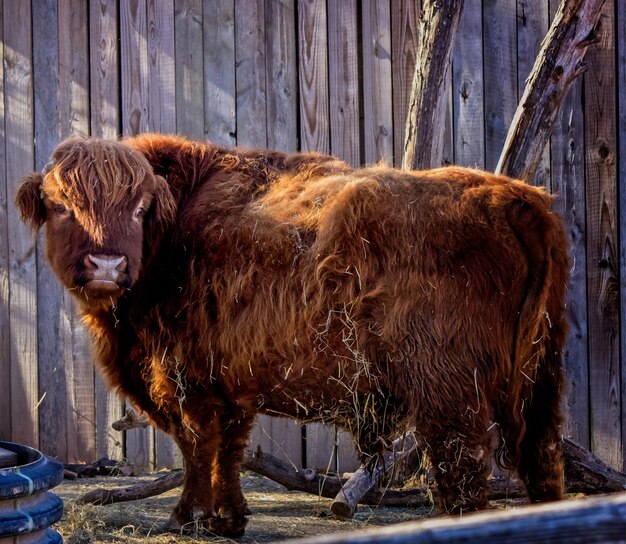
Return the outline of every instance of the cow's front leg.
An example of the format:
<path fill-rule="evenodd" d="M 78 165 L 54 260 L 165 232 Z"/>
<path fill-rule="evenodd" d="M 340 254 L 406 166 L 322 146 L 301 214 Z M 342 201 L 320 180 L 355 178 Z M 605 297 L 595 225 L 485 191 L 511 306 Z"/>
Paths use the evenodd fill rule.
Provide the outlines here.
<path fill-rule="evenodd" d="M 247 522 L 246 516 L 250 513 L 241 489 L 239 476 L 243 460 L 244 452 L 254 420 L 254 415 L 237 408 L 222 416 L 221 443 L 216 455 L 213 471 L 212 482 L 215 495 L 215 503 L 216 517 L 210 521 L 210 529 L 217 534 L 232 537 L 243 536 Z"/>
<path fill-rule="evenodd" d="M 210 520 L 215 517 L 215 497 L 211 476 L 220 440 L 219 429 L 219 421 L 217 420 L 201 431 L 202 435 L 188 428 L 182 429 L 177 432 L 175 438 L 177 443 L 181 450 L 185 463 L 185 476 L 180 499 L 165 527 L 168 530 L 176 532 L 194 531 L 200 528 L 209 528 Z"/>

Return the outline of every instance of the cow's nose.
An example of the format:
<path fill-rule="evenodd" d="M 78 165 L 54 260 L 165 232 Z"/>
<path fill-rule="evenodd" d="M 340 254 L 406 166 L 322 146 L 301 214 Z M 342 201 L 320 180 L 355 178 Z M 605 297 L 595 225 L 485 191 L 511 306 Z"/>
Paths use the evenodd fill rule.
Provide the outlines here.
<path fill-rule="evenodd" d="M 87 269 L 94 271 L 98 271 L 102 273 L 110 273 L 111 275 L 115 275 L 120 272 L 126 272 L 127 268 L 127 259 L 125 256 L 95 255 L 87 254 L 84 259 L 84 263 Z"/>

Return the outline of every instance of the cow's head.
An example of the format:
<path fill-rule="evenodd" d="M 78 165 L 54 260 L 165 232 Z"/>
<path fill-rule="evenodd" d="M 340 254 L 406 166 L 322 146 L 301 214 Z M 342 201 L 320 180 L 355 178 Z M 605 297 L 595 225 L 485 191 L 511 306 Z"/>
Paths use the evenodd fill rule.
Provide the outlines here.
<path fill-rule="evenodd" d="M 46 252 L 52 267 L 64 285 L 85 303 L 112 304 L 138 281 L 142 268 L 169 225 L 174 221 L 176 205 L 165 180 L 155 174 L 145 157 L 125 144 L 97 139 L 74 139 L 63 141 L 52 154 L 51 161 L 41 173 L 32 173 L 23 179 L 17 193 L 16 202 L 24 220 L 36 230 L 46 223 Z"/>

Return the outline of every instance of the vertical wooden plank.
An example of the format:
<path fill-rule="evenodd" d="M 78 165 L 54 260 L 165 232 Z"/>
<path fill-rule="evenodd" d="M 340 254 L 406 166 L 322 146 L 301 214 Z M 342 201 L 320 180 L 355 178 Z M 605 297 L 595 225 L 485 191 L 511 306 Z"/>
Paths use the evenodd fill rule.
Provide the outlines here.
<path fill-rule="evenodd" d="M 176 113 L 177 117 L 176 128 L 179 133 L 189 137 L 202 139 L 204 135 L 203 51 L 202 44 L 203 35 L 202 24 L 202 0 L 175 0 L 175 30 L 176 44 L 175 48 L 176 64 Z"/>
<path fill-rule="evenodd" d="M 68 425 L 68 434 L 67 457 L 68 461 L 91 461 L 95 459 L 95 391 L 94 372 L 90 340 L 78 317 L 74 300 L 68 293 L 64 293 L 62 307 L 61 332 L 62 330 L 65 369 L 68 388 L 68 408 L 66 414 Z M 88 15 L 87 4 L 81 0 L 58 0 L 58 14 L 59 36 L 64 36 L 59 42 L 59 104 L 60 134 L 61 138 L 80 135 L 85 136 L 89 134 L 89 119 L 90 115 L 89 90 Z"/>
<path fill-rule="evenodd" d="M 626 403 L 624 399 L 626 395 L 626 4 L 618 1 L 616 14 L 617 56 L 617 71 L 618 83 L 617 88 L 619 136 L 618 165 L 619 169 L 618 173 L 619 199 L 618 217 L 620 218 L 619 228 L 620 250 L 620 301 L 621 359 L 620 364 L 622 380 L 621 386 L 622 410 L 621 416 L 622 426 L 622 447 L 624 462 L 622 472 L 626 472 Z"/>
<path fill-rule="evenodd" d="M 148 44 L 147 11 L 146 0 L 129 0 L 119 4 L 121 61 L 121 85 L 122 91 L 121 106 L 123 135 L 127 136 L 134 135 L 148 131 L 150 126 L 148 90 Z M 138 467 L 151 469 L 154 465 L 154 436 L 153 429 L 149 427 L 145 429 L 136 429 L 126 432 L 126 457 L 129 462 Z"/>
<path fill-rule="evenodd" d="M 297 91 L 295 23 L 294 2 L 290 0 L 274 0 L 266 2 L 265 11 L 266 69 L 267 93 L 267 147 L 271 149 L 278 149 L 288 152 L 293 152 L 297 150 Z"/>
<path fill-rule="evenodd" d="M 266 86 L 265 31 L 264 0 L 250 0 L 246 5 L 245 16 L 242 11 L 236 11 L 235 22 L 236 83 L 237 131 L 237 145 L 245 147 L 267 147 Z"/>
<path fill-rule="evenodd" d="M 120 117 L 118 64 L 118 24 L 119 20 L 116 0 L 90 0 L 89 14 L 90 24 L 90 58 L 91 135 L 109 139 L 116 139 L 120 131 Z M 100 372 L 96 372 L 95 381 L 96 405 L 96 453 L 98 458 L 106 457 L 117 460 L 124 459 L 123 434 L 111 428 L 112 423 L 122 416 L 123 408 L 122 401 L 114 391 L 109 391 Z"/>
<path fill-rule="evenodd" d="M 541 42 L 547 33 L 550 24 L 549 7 L 549 2 L 538 2 L 534 0 L 518 0 L 517 11 L 517 38 L 518 60 L 518 97 L 522 97 L 526 84 L 526 80 L 530 74 L 541 46 Z M 546 145 L 539 165 L 533 180 L 527 181 L 537 186 L 543 186 L 550 189 L 551 185 L 550 158 L 550 146 Z"/>
<path fill-rule="evenodd" d="M 297 92 L 295 20 L 294 2 L 290 0 L 274 0 L 265 3 L 265 28 L 266 76 L 267 148 L 278 149 L 288 152 L 295 152 L 298 146 L 297 119 Z M 273 417 L 269 420 L 271 432 L 272 454 L 286 461 L 295 467 L 302 467 L 302 429 L 300 424 L 290 419 Z"/>
<path fill-rule="evenodd" d="M 9 307 L 11 338 L 11 351 L 9 363 L 11 367 L 11 414 L 12 440 L 32 446 L 38 447 L 38 385 L 36 257 L 36 243 L 28 229 L 20 220 L 17 209 L 12 205 L 8 205 Z M 4 61 L 5 125 L 7 144 L 6 163 L 7 190 L 9 203 L 14 201 L 19 179 L 34 168 L 31 7 L 30 2 L 4 2 Z"/>
<path fill-rule="evenodd" d="M 218 145 L 231 147 L 236 145 L 235 57 L 235 21 L 234 0 L 204 0 L 202 13 L 214 15 L 204 17 L 203 23 L 204 41 L 204 128 L 206 138 Z"/>
<path fill-rule="evenodd" d="M 298 0 L 299 57 L 300 117 L 301 129 L 300 139 L 302 151 L 315 150 L 326 154 L 330 151 L 328 88 L 328 53 L 327 30 L 327 15 L 326 4 L 324 0 Z"/>
<path fill-rule="evenodd" d="M 484 80 L 485 126 L 485 166 L 487 170 L 494 170 L 503 147 L 505 139 L 517 105 L 517 87 L 516 16 L 516 0 L 483 0 Z"/>
<path fill-rule="evenodd" d="M 362 9 L 363 101 L 364 131 L 364 163 L 373 163 L 382 160 L 392 163 L 393 158 L 393 117 L 391 97 L 392 93 L 391 62 L 391 22 L 389 1 L 377 0 L 363 0 Z"/>
<path fill-rule="evenodd" d="M 338 429 L 337 432 L 337 471 L 340 475 L 345 472 L 354 472 L 360 467 L 360 463 L 358 451 L 355 445 L 353 436 L 349 432 Z"/>
<path fill-rule="evenodd" d="M 353 0 L 343 2 L 333 0 L 328 3 L 328 49 L 330 132 L 331 138 L 330 145 L 332 153 L 355 167 L 359 167 L 362 161 L 360 129 L 359 69 L 358 63 L 359 51 L 357 2 Z M 359 461 L 351 446 L 352 438 L 349 433 L 337 430 L 337 444 L 333 444 L 335 436 L 328 427 L 309 427 L 310 431 L 307 435 L 307 464 L 323 462 L 318 453 L 318 444 L 313 444 L 314 439 L 323 441 L 319 444 L 327 462 L 334 448 L 336 459 L 333 469 L 344 467 L 340 470 L 350 470 Z"/>
<path fill-rule="evenodd" d="M 343 1 L 331 0 L 328 4 L 328 54 L 330 130 L 331 139 L 330 146 L 333 154 L 356 167 L 361 164 L 359 92 L 358 40 L 358 18 L 356 0 Z"/>
<path fill-rule="evenodd" d="M 258 415 L 255 422 L 255 425 L 251 433 L 249 447 L 255 452 L 259 447 L 262 452 L 271 453 L 273 452 L 273 445 L 271 437 L 272 429 L 272 417 L 265 415 Z"/>
<path fill-rule="evenodd" d="M 285 461 L 295 468 L 302 468 L 302 425 L 295 421 L 287 418 L 275 417 L 271 417 L 271 431 L 272 455 Z"/>
<path fill-rule="evenodd" d="M 118 56 L 118 27 L 119 19 L 116 0 L 90 0 L 89 9 L 90 28 L 91 116 L 91 135 L 109 139 L 115 139 L 119 136 L 120 126 L 119 82 L 118 73 L 119 69 Z"/>
<path fill-rule="evenodd" d="M 458 25 L 455 46 L 453 52 L 453 86 L 454 136 L 454 162 L 461 165 L 475 167 L 484 168 L 485 164 L 484 97 L 483 82 L 483 40 L 481 0 L 466 0 Z"/>
<path fill-rule="evenodd" d="M 452 69 L 449 69 L 447 74 L 444 91 L 447 98 L 446 102 L 441 105 L 442 111 L 439 116 L 444 119 L 443 135 L 441 145 L 442 152 L 441 155 L 441 165 L 448 165 L 454 163 L 454 131 L 453 108 L 452 83 Z"/>
<path fill-rule="evenodd" d="M 306 457 L 307 467 L 317 470 L 335 472 L 337 468 L 336 431 L 333 426 L 315 423 L 306 425 Z"/>
<path fill-rule="evenodd" d="M 566 417 L 564 434 L 583 447 L 589 448 L 589 386 L 587 331 L 587 291 L 585 233 L 585 219 L 586 215 L 584 165 L 584 125 L 582 91 L 582 78 L 578 78 L 573 84 L 563 103 L 562 111 L 555 125 L 551 140 L 551 158 L 552 190 L 556 196 L 555 209 L 565 221 L 571 244 L 571 269 L 568 289 L 567 316 L 570 327 L 568 341 L 563 354 L 566 383 L 565 411 Z M 558 0 L 551 0 L 550 9 L 553 17 L 559 4 Z"/>
<path fill-rule="evenodd" d="M 415 57 L 418 45 L 418 38 L 419 32 L 418 19 L 421 8 L 421 0 L 391 0 L 392 36 L 392 66 L 393 90 L 394 164 L 399 167 L 402 162 L 403 148 L 413 75 L 415 68 Z"/>
<path fill-rule="evenodd" d="M 176 100 L 176 91 L 177 87 L 175 67 L 175 13 L 173 0 L 147 0 L 148 75 L 148 105 L 150 113 L 148 123 L 150 131 L 169 133 L 175 133 L 177 123 Z M 183 463 L 182 455 L 172 438 L 160 431 L 154 429 L 154 461 L 156 469 L 167 468 L 181 468 Z M 188 11 L 185 16 L 195 20 L 201 17 L 202 12 L 194 15 Z M 193 57 L 202 58 L 201 54 Z M 198 123 L 202 126 L 202 118 Z M 199 44 L 195 44 L 196 50 Z"/>
<path fill-rule="evenodd" d="M 149 130 L 166 133 L 175 133 L 177 128 L 176 95 L 175 90 L 177 86 L 175 63 L 175 16 L 173 0 L 147 0 L 148 80 L 148 91 L 147 96 L 150 114 L 149 119 Z M 189 10 L 184 18 L 195 22 L 195 26 L 190 25 L 194 31 L 191 37 L 199 40 L 194 46 L 194 70 L 199 70 L 198 78 L 202 81 L 202 64 L 197 62 L 197 58 L 202 60 L 202 54 L 197 53 L 203 36 L 197 32 L 198 20 L 202 16 L 201 5 L 197 14 Z M 202 101 L 202 86 L 200 82 L 200 86 L 193 87 L 192 92 L 199 94 L 195 101 Z M 197 137 L 202 138 L 204 132 L 197 133 Z M 198 114 L 198 109 L 191 113 Z"/>
<path fill-rule="evenodd" d="M 237 145 L 250 148 L 263 148 L 267 146 L 266 66 L 265 43 L 265 16 L 263 0 L 252 0 L 246 3 L 246 12 L 244 16 L 238 4 L 235 10 L 235 34 L 236 128 Z M 272 417 L 259 415 L 250 438 L 250 447 L 255 449 L 259 446 L 263 452 L 274 452 L 271 438 L 272 428 Z"/>
<path fill-rule="evenodd" d="M 123 135 L 128 136 L 135 135 L 148 131 L 147 66 L 147 45 L 146 0 L 128 0 L 120 4 L 121 85 L 122 89 L 122 123 Z"/>
<path fill-rule="evenodd" d="M 3 364 L 0 364 L 0 439 L 7 441 L 11 439 L 11 367 L 9 363 L 11 356 L 11 339 L 9 305 L 9 265 L 7 189 L 6 168 L 5 98 L 4 87 L 4 61 L 0 65 L 0 357 Z M 4 4 L 0 1 L 0 58 L 4 59 Z"/>
<path fill-rule="evenodd" d="M 298 5 L 299 53 L 300 117 L 300 132 L 301 150 L 306 151 L 316 151 L 328 153 L 330 148 L 329 100 L 327 14 L 326 2 L 319 0 L 299 0 Z M 306 463 L 311 468 L 312 462 L 320 464 L 316 453 L 321 450 L 328 453 L 326 457 L 334 459 L 334 429 L 320 424 L 307 424 L 306 429 Z"/>
<path fill-rule="evenodd" d="M 605 2 L 601 17 L 602 25 L 599 43 L 588 51 L 586 58 L 589 68 L 584 77 L 587 199 L 587 269 L 589 305 L 588 325 L 590 360 L 591 444 L 594 453 L 614 468 L 622 469 L 624 461 L 621 432 L 621 381 L 619 363 L 620 341 L 619 314 L 619 260 L 616 173 L 615 79 L 614 8 L 613 3 Z"/>
<path fill-rule="evenodd" d="M 41 401 L 39 408 L 39 425 L 40 429 L 39 444 L 40 450 L 46 454 L 64 461 L 68 460 L 68 416 L 68 390 L 65 371 L 64 348 L 61 335 L 63 307 L 63 288 L 45 262 L 43 236 L 39 235 L 37 243 L 38 260 L 37 275 L 38 297 L 38 313 L 39 397 Z M 35 167 L 38 171 L 48 162 L 50 155 L 60 138 L 58 93 L 59 89 L 59 37 L 57 0 L 46 0 L 32 4 L 33 44 L 34 133 L 37 144 L 35 148 Z"/>

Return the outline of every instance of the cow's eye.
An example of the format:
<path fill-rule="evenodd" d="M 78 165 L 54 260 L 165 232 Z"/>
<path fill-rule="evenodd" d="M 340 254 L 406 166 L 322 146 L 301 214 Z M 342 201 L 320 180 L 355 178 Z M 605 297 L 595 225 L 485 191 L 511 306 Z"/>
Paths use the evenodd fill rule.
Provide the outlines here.
<path fill-rule="evenodd" d="M 67 209 L 64 205 L 60 204 L 54 206 L 53 211 L 56 214 L 62 216 L 66 215 L 69 213 Z"/>
<path fill-rule="evenodd" d="M 145 215 L 146 211 L 144 207 L 140 206 L 135 210 L 134 214 L 134 218 L 137 220 L 142 220 Z"/>

